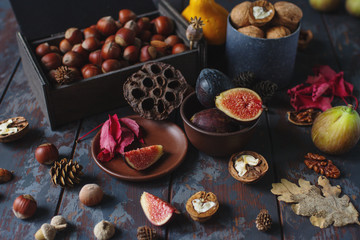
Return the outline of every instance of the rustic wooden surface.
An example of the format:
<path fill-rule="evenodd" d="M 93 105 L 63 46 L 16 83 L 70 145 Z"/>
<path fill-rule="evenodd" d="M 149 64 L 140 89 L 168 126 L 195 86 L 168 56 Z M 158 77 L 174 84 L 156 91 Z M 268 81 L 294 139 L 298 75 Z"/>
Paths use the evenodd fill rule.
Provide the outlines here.
<path fill-rule="evenodd" d="M 155 181 L 143 183 L 132 183 L 114 179 L 99 169 L 92 159 L 90 149 L 92 134 L 79 143 L 74 142 L 77 138 L 107 119 L 108 112 L 82 120 L 52 131 L 41 110 L 34 94 L 30 90 L 20 61 L 15 39 L 15 33 L 18 27 L 8 1 L 0 0 L 0 119 L 21 115 L 28 119 L 30 126 L 30 132 L 22 139 L 12 143 L 0 144 L 0 167 L 14 171 L 15 178 L 11 182 L 0 185 L 0 239 L 32 239 L 35 232 L 44 222 L 49 222 L 52 216 L 58 214 L 64 215 L 70 224 L 69 229 L 58 234 L 56 239 L 94 239 L 92 231 L 95 224 L 104 218 L 115 223 L 117 230 L 114 239 L 136 239 L 136 227 L 150 224 L 141 210 L 139 199 L 143 191 L 148 191 L 170 202 L 183 213 L 167 225 L 156 229 L 163 239 L 357 239 L 360 234 L 360 226 L 352 225 L 340 228 L 330 227 L 323 230 L 312 226 L 308 218 L 295 215 L 288 204 L 279 201 L 270 193 L 271 183 L 277 182 L 283 177 L 294 182 L 300 177 L 315 183 L 319 174 L 307 169 L 303 162 L 303 156 L 308 152 L 319 152 L 310 141 L 310 127 L 298 127 L 290 124 L 286 118 L 286 111 L 291 109 L 287 95 L 282 90 L 269 105 L 269 111 L 262 116 L 258 127 L 247 148 L 260 153 L 268 160 L 270 167 L 269 171 L 263 179 L 255 184 L 245 185 L 238 182 L 229 175 L 227 168 L 228 159 L 212 158 L 198 151 L 190 144 L 187 155 L 182 165 L 171 174 Z M 305 80 L 307 75 L 312 74 L 312 66 L 319 64 L 326 64 L 338 71 L 342 69 L 345 73 L 345 79 L 355 85 L 356 93 L 359 97 L 360 81 L 360 20 L 349 16 L 343 8 L 332 14 L 321 14 L 311 9 L 307 1 L 295 0 L 294 2 L 304 10 L 303 28 L 312 30 L 315 38 L 307 50 L 298 52 L 292 86 Z M 52 142 L 57 146 L 62 157 L 72 158 L 84 166 L 85 175 L 80 185 L 74 189 L 66 190 L 53 186 L 50 182 L 49 167 L 41 165 L 34 159 L 34 152 L 37 146 L 45 142 Z M 360 147 L 359 143 L 351 152 L 340 156 L 329 156 L 340 169 L 343 176 L 338 180 L 330 180 L 334 184 L 338 184 L 342 187 L 343 193 L 349 195 L 356 208 L 360 210 L 360 160 Z M 192 221 L 185 210 L 185 203 L 190 196 L 200 190 L 212 191 L 217 195 L 220 202 L 219 211 L 215 217 L 203 224 Z M 38 203 L 38 210 L 35 216 L 28 220 L 19 220 L 12 214 L 12 203 L 17 196 L 26 193 L 33 195 Z M 83 206 L 78 200 L 78 192 L 85 183 L 97 183 L 104 189 L 105 197 L 101 205 L 91 208 Z M 267 208 L 273 219 L 273 229 L 268 233 L 263 233 L 256 230 L 254 220 L 261 208 Z M 132 113 L 129 107 L 110 111 L 124 117 Z M 232 0 L 217 0 L 228 9 L 240 2 Z M 188 1 L 170 0 L 179 9 L 183 8 Z M 181 126 L 180 114 L 175 114 L 174 120 Z"/>

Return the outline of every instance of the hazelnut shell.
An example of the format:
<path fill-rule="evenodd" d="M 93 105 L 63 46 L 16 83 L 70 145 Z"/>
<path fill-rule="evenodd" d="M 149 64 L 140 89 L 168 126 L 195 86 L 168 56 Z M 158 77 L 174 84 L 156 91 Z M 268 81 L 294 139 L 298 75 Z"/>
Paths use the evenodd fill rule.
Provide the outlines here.
<path fill-rule="evenodd" d="M 265 158 L 261 155 L 255 152 L 251 151 L 241 151 L 243 152 L 233 154 L 230 159 L 228 166 L 229 173 L 230 173 L 232 177 L 241 182 L 246 183 L 252 183 L 258 181 L 261 177 L 265 175 L 265 174 L 268 170 L 268 164 Z M 240 177 L 236 169 L 235 168 L 235 162 L 241 155 L 250 155 L 254 157 L 255 158 L 260 160 L 260 162 L 258 165 L 251 167 L 247 166 L 248 171 L 246 172 L 244 176 Z M 260 173 L 255 170 L 257 167 L 260 171 Z"/>

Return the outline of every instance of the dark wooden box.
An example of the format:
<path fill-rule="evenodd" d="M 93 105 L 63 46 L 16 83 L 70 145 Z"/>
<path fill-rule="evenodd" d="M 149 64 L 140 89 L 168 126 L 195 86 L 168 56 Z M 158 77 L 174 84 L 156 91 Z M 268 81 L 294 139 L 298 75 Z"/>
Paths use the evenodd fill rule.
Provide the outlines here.
<path fill-rule="evenodd" d="M 144 9 L 149 9 L 152 2 L 148 0 L 124 1 L 111 0 L 99 1 L 91 5 L 88 0 L 74 1 L 66 0 L 56 1 L 61 7 L 57 6 L 53 1 L 43 1 L 39 0 L 27 1 L 26 5 L 20 5 L 25 1 L 10 0 L 22 32 L 17 32 L 17 40 L 24 70 L 33 91 L 43 111 L 50 123 L 52 129 L 70 122 L 98 113 L 114 109 L 127 104 L 123 96 L 122 87 L 128 76 L 140 69 L 144 63 L 135 64 L 125 68 L 86 79 L 68 85 L 56 86 L 50 83 L 34 51 L 36 45 L 42 42 L 55 42 L 64 37 L 64 31 L 70 27 L 77 27 L 82 29 L 96 23 L 99 18 L 110 15 L 117 19 L 117 13 L 121 8 L 130 8 L 140 16 L 148 16 L 165 15 L 174 20 L 176 33 L 189 45 L 185 35 L 187 23 L 177 11 L 165 0 L 159 1 L 158 10 L 140 15 Z M 175 55 L 166 56 L 155 60 L 171 64 L 182 72 L 189 84 L 193 85 L 200 71 L 206 64 L 206 48 L 205 43 L 201 43 L 198 48 Z M 65 13 L 69 8 L 64 7 L 71 4 L 75 6 L 70 7 L 69 13 Z M 45 9 L 52 9 L 53 14 L 46 13 Z M 102 3 L 105 7 L 99 8 Z M 37 8 L 33 13 L 32 8 Z M 82 5 L 88 5 L 82 9 Z M 81 9 L 81 13 L 75 11 Z M 38 15 L 44 13 L 45 15 Z"/>

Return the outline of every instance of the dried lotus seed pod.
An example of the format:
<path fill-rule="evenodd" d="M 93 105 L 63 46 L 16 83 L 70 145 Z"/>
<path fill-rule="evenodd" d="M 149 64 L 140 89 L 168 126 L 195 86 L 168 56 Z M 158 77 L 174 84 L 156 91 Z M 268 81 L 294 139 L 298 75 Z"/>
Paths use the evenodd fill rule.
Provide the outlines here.
<path fill-rule="evenodd" d="M 249 20 L 249 10 L 251 5 L 252 5 L 250 1 L 245 1 L 235 6 L 232 10 L 230 14 L 230 17 L 234 27 L 238 29 L 238 28 L 250 25 Z"/>
<path fill-rule="evenodd" d="M 260 38 L 264 38 L 264 32 L 259 28 L 255 26 L 250 25 L 250 26 L 243 27 L 238 29 L 238 31 L 242 33 L 251 37 Z"/>
<path fill-rule="evenodd" d="M 284 26 L 291 30 L 291 32 L 294 32 L 297 28 L 299 23 L 303 16 L 303 13 L 301 9 L 296 5 L 292 3 L 283 1 L 275 2 L 274 6 L 276 13 L 271 23 L 274 25 L 279 25 Z"/>
<path fill-rule="evenodd" d="M 276 26 L 267 30 L 266 34 L 266 38 L 270 39 L 281 38 L 287 36 L 291 34 L 291 31 L 287 28 L 283 26 Z"/>
<path fill-rule="evenodd" d="M 125 98 L 134 111 L 138 113 L 142 117 L 147 119 L 160 120 L 166 119 L 175 108 L 179 107 L 183 99 L 184 94 L 187 89 L 187 84 L 185 79 L 179 70 L 177 70 L 171 65 L 159 62 L 152 62 L 144 65 L 142 69 L 130 76 L 124 84 L 123 89 Z"/>

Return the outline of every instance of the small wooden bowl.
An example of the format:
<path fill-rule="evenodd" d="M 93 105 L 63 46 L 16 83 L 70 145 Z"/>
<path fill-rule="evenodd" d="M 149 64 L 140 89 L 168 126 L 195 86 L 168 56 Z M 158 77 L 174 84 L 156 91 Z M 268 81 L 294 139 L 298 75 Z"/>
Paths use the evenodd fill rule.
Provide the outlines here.
<path fill-rule="evenodd" d="M 0 142 L 4 143 L 9 142 L 11 142 L 17 140 L 21 138 L 28 132 L 29 128 L 29 124 L 27 120 L 23 117 L 21 116 L 17 116 L 19 117 L 10 118 L 13 122 L 8 126 L 11 127 L 15 127 L 19 130 L 15 133 L 2 135 L 0 135 Z M 8 121 L 10 119 L 7 119 L 0 121 L 0 124 L 2 124 Z"/>
<path fill-rule="evenodd" d="M 233 154 L 230 159 L 228 166 L 229 173 L 230 173 L 232 177 L 241 182 L 246 183 L 252 183 L 257 181 L 262 177 L 265 175 L 268 170 L 268 164 L 265 158 L 261 155 L 255 152 L 251 151 L 241 151 L 243 152 Z M 236 160 L 243 155 L 250 155 L 254 157 L 255 158 L 260 160 L 259 164 L 255 166 L 249 166 L 247 167 L 248 171 L 246 172 L 244 176 L 240 177 L 234 165 Z M 260 173 L 256 170 L 260 170 Z"/>

